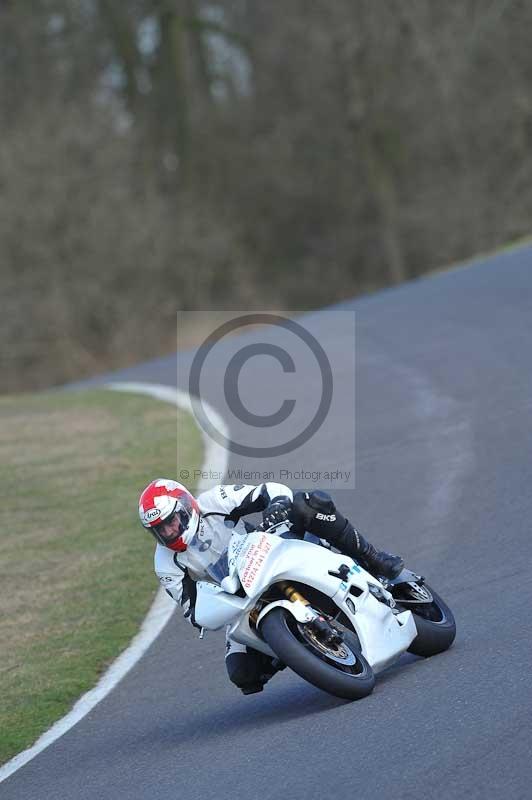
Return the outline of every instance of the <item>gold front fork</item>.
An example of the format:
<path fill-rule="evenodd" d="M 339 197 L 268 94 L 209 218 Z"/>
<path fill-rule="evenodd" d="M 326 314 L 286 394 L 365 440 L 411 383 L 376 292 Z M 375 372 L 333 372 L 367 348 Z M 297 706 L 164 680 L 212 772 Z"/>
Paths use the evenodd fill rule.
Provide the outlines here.
<path fill-rule="evenodd" d="M 289 601 L 293 602 L 298 601 L 307 606 L 310 606 L 310 602 L 291 585 L 285 581 L 281 581 L 276 584 L 283 592 Z M 251 611 L 249 615 L 249 619 L 253 626 L 256 626 L 257 620 L 258 617 L 262 608 L 261 606 L 255 606 Z"/>
<path fill-rule="evenodd" d="M 298 601 L 308 606 L 310 605 L 309 601 L 302 595 L 291 585 L 287 581 L 282 581 L 277 584 L 284 593 L 289 600 L 293 602 Z"/>

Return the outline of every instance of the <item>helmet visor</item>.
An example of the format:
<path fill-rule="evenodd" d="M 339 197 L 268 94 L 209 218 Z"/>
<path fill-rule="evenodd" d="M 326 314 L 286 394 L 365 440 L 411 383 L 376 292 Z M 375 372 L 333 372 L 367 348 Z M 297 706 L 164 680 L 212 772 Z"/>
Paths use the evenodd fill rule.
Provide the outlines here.
<path fill-rule="evenodd" d="M 151 530 L 155 537 L 162 545 L 169 546 L 175 544 L 187 529 L 189 525 L 193 511 L 192 503 L 186 498 L 178 500 L 172 513 L 161 522 L 151 527 Z"/>

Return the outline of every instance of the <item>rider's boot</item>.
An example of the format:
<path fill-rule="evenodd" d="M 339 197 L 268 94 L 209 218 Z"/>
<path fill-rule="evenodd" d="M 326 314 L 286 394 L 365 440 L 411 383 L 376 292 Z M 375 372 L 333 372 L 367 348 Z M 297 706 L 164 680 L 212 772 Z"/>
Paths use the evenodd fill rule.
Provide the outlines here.
<path fill-rule="evenodd" d="M 357 559 L 365 569 L 377 576 L 383 576 L 389 579 L 394 579 L 399 575 L 404 566 L 404 560 L 399 556 L 391 554 L 384 551 L 379 551 L 348 523 L 353 532 L 356 545 L 353 557 Z"/>
<path fill-rule="evenodd" d="M 399 556 L 391 554 L 384 551 L 379 551 L 354 528 L 346 519 L 342 531 L 329 539 L 333 545 L 343 553 L 359 561 L 362 567 L 374 575 L 394 579 L 400 574 L 404 566 L 404 560 Z"/>
<path fill-rule="evenodd" d="M 306 530 L 329 542 L 333 546 L 346 555 L 360 561 L 363 567 L 376 576 L 383 576 L 389 579 L 394 579 L 399 575 L 405 565 L 401 557 L 378 550 L 361 535 L 339 511 L 328 494 L 319 490 L 309 493 L 298 492 L 294 495 L 293 508 L 293 514 L 294 530 Z"/>

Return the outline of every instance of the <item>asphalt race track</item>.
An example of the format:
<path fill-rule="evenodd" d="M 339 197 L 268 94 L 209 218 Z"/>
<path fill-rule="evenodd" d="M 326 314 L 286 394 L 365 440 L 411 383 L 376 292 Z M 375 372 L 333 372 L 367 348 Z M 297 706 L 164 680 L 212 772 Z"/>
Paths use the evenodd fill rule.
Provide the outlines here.
<path fill-rule="evenodd" d="M 244 698 L 227 680 L 223 664 L 223 637 L 210 633 L 202 643 L 179 615 L 174 615 L 161 636 L 119 686 L 77 726 L 0 785 L 1 800 L 105 800 L 245 798 L 395 798 L 530 798 L 532 778 L 531 562 L 532 476 L 531 442 L 532 380 L 532 248 L 526 247 L 341 306 L 356 311 L 356 490 L 335 493 L 340 506 L 367 536 L 381 546 L 403 554 L 409 566 L 425 575 L 456 613 L 458 633 L 453 649 L 428 661 L 409 656 L 379 677 L 374 694 L 356 704 L 334 699 L 286 671 L 275 677 L 262 694 Z M 116 379 L 175 384 L 175 356 L 112 375 Z M 330 432 L 330 450 L 339 466 L 351 458 L 339 416 Z M 331 347 L 328 312 L 318 312 L 306 318 L 306 326 Z M 254 390 L 267 398 L 270 382 L 257 373 Z M 183 355 L 178 373 L 185 376 L 191 355 Z M 315 454 L 315 467 L 325 455 Z"/>

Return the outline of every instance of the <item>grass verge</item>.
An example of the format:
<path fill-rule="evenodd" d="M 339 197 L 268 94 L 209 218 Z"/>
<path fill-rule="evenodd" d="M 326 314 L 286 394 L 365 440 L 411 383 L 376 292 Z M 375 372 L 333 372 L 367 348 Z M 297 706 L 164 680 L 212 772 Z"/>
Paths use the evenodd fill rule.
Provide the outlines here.
<path fill-rule="evenodd" d="M 31 744 L 55 721 L 68 711 L 76 699 L 95 684 L 99 676 L 133 638 L 155 595 L 157 585 L 153 572 L 153 540 L 141 530 L 136 510 L 139 492 L 152 478 L 176 475 L 176 414 L 180 416 L 180 456 L 186 464 L 201 465 L 201 438 L 192 420 L 170 405 L 141 396 L 99 390 L 83 392 L 0 398 L 0 482 L 3 498 L 0 508 L 1 547 L 0 552 L 0 765 Z"/>

